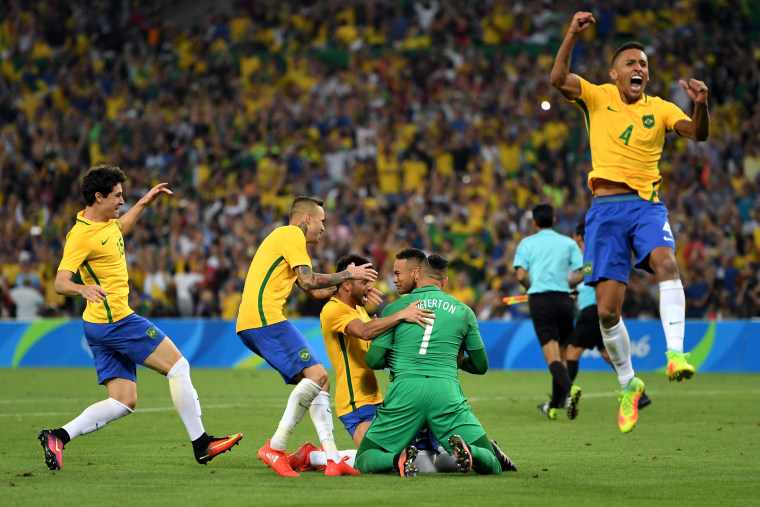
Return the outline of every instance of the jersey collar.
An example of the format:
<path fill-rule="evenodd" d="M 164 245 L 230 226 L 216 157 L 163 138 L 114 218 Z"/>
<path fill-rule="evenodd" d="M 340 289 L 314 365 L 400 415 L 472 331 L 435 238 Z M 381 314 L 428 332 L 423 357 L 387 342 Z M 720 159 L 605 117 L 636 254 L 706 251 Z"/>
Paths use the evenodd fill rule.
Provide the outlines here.
<path fill-rule="evenodd" d="M 443 289 L 433 286 L 426 286 L 422 287 L 419 287 L 413 290 L 412 293 L 430 292 L 437 291 L 441 292 L 442 290 Z"/>

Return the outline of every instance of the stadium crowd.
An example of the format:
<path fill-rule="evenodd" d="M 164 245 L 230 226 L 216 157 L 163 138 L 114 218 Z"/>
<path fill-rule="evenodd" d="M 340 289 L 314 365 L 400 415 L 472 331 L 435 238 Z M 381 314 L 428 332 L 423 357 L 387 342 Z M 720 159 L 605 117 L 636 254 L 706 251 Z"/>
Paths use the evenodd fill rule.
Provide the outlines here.
<path fill-rule="evenodd" d="M 23 3 L 13 0 L 0 3 L 0 316 L 76 315 L 83 303 L 58 296 L 52 288 L 63 243 L 81 203 L 78 178 L 89 167 L 101 161 L 122 166 L 130 179 L 125 185 L 127 207 L 157 182 L 168 181 L 175 195 L 152 206 L 126 244 L 131 279 L 130 306 L 143 316 L 236 317 L 245 275 L 257 245 L 275 227 L 283 224 L 293 195 L 313 195 L 326 198 L 326 237 L 312 253 L 315 270 L 329 273 L 340 256 L 353 251 L 372 259 L 380 272 L 380 289 L 393 299 L 392 268 L 394 253 L 409 245 L 445 255 L 451 264 L 449 292 L 473 307 L 480 319 L 508 319 L 526 315 L 526 308 L 503 306 L 502 297 L 521 293 L 512 265 L 516 244 L 530 232 L 528 211 L 538 202 L 548 202 L 558 210 L 557 231 L 570 236 L 592 199 L 585 181 L 591 162 L 581 113 L 550 88 L 548 77 L 557 47 L 573 12 L 561 1 L 451 0 L 407 1 L 272 0 L 234 4 L 231 14 L 210 9 L 191 29 L 172 22 L 172 9 L 157 1 L 103 2 L 80 0 Z M 677 80 L 694 76 L 708 84 L 712 123 L 710 139 L 700 144 L 668 135 L 660 169 L 664 177 L 660 197 L 669 208 L 690 318 L 760 317 L 760 4 L 746 0 L 680 0 L 668 9 L 653 0 L 636 2 L 592 0 L 577 6 L 594 13 L 598 22 L 576 46 L 573 67 L 596 83 L 606 82 L 610 55 L 621 42 L 634 39 L 645 43 L 652 67 L 647 92 L 671 100 L 691 115 L 691 104 Z M 626 317 L 657 317 L 656 283 L 644 272 L 632 274 L 623 312 Z M 318 315 L 322 302 L 298 298 L 290 300 L 290 315 Z"/>

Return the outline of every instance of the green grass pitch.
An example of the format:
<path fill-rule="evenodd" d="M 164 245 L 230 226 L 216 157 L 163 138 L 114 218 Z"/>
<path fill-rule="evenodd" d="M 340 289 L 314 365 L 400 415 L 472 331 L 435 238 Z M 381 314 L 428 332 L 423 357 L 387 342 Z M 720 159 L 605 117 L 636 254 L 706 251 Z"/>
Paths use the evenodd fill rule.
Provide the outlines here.
<path fill-rule="evenodd" d="M 581 372 L 577 381 L 583 388 L 579 417 L 571 422 L 561 412 L 559 420 L 550 421 L 535 408 L 551 389 L 549 372 L 490 372 L 482 377 L 460 374 L 465 394 L 488 433 L 516 463 L 520 471 L 499 476 L 430 475 L 404 479 L 393 475 L 365 475 L 358 477 L 326 477 L 320 472 L 304 472 L 301 478 L 281 478 L 256 459 L 256 451 L 275 430 L 290 390 L 273 371 L 212 370 L 193 368 L 192 375 L 204 409 L 203 420 L 208 432 L 219 436 L 240 431 L 245 435 L 240 444 L 203 467 L 196 463 L 183 425 L 173 409 L 166 379 L 145 369 L 138 370 L 138 407 L 136 413 L 66 445 L 63 471 L 48 471 L 36 436 L 42 427 L 58 427 L 79 414 L 87 406 L 106 397 L 105 389 L 97 385 L 94 370 L 70 369 L 1 369 L 0 374 L 0 500 L 3 505 L 192 505 L 600 505 L 757 505 L 760 491 L 760 376 L 700 374 L 682 384 L 668 383 L 663 373 L 641 374 L 654 404 L 641 411 L 638 425 L 631 434 L 621 435 L 617 426 L 616 376 L 612 373 Z M 317 439 L 308 414 L 291 437 L 291 451 L 303 442 Z M 351 440 L 336 417 L 336 438 L 339 448 L 353 448 Z"/>

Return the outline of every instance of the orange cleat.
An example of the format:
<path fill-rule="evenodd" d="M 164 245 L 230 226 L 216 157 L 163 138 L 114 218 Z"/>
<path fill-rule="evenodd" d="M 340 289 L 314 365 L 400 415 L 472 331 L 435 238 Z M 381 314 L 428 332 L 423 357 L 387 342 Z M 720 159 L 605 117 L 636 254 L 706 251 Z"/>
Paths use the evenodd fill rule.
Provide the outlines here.
<path fill-rule="evenodd" d="M 312 466 L 310 462 L 310 453 L 317 450 L 313 443 L 306 442 L 296 451 L 287 456 L 291 467 L 294 471 L 299 471 L 316 470 L 317 466 Z"/>
<path fill-rule="evenodd" d="M 235 445 L 237 445 L 243 436 L 240 432 L 236 434 L 222 438 L 209 437 L 210 441 L 206 448 L 195 453 L 196 460 L 201 464 L 205 465 L 216 456 L 229 450 Z"/>
<path fill-rule="evenodd" d="M 359 471 L 352 467 L 347 463 L 349 456 L 345 456 L 337 463 L 331 459 L 327 459 L 327 466 L 325 472 L 326 477 L 327 476 L 360 475 Z"/>
<path fill-rule="evenodd" d="M 273 449 L 272 450 L 269 439 L 267 443 L 258 450 L 258 458 L 283 477 L 299 477 L 300 475 L 293 470 L 289 462 L 288 456 L 284 450 L 279 450 Z"/>

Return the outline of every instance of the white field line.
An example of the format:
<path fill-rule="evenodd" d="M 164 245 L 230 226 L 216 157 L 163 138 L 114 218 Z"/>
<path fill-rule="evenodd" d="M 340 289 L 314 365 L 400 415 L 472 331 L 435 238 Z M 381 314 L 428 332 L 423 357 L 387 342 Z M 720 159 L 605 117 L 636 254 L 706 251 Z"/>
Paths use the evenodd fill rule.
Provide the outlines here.
<path fill-rule="evenodd" d="M 727 394 L 754 395 L 760 395 L 760 389 L 752 389 L 754 390 L 730 391 L 711 390 L 678 392 L 650 391 L 652 395 L 658 398 L 662 396 L 722 396 Z M 546 396 L 498 396 L 496 397 L 473 397 L 467 398 L 467 402 L 474 403 L 501 401 L 532 401 L 543 400 Z M 249 404 L 244 403 L 226 404 L 202 405 L 202 409 L 227 409 L 257 407 L 264 407 L 274 408 L 283 406 L 283 401 L 278 402 Z M 0 417 L 39 417 L 58 416 L 76 413 L 76 409 L 70 411 L 48 412 L 30 412 L 0 413 Z M 166 412 L 175 410 L 173 406 L 165 406 L 163 407 L 155 407 L 137 408 L 135 413 Z M 601 393 L 584 393 L 582 398 L 606 398 L 619 396 L 614 392 L 605 392 Z M 32 400 L 0 400 L 0 403 L 24 403 Z M 40 400 L 36 402 L 41 404 Z"/>

